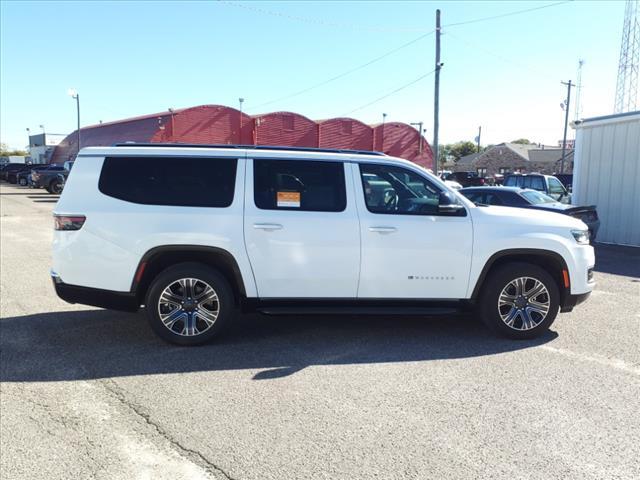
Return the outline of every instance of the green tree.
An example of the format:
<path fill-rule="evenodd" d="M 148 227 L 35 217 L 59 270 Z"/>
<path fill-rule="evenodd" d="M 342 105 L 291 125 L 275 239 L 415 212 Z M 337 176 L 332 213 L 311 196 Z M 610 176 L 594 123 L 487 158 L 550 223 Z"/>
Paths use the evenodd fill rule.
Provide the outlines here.
<path fill-rule="evenodd" d="M 460 158 L 477 152 L 477 146 L 473 142 L 467 141 L 459 141 L 459 142 L 452 144 L 447 145 L 449 155 L 453 157 L 454 161 L 457 162 Z"/>
<path fill-rule="evenodd" d="M 446 164 L 450 159 L 450 153 L 449 149 L 450 145 L 448 145 L 440 144 L 438 150 L 438 158 L 439 156 L 438 162 L 440 166 L 439 169 L 444 169 L 445 162 Z"/>
<path fill-rule="evenodd" d="M 514 140 L 511 142 L 510 143 L 526 145 L 528 145 L 532 144 L 532 142 L 525 138 L 519 138 L 521 139 Z"/>
<path fill-rule="evenodd" d="M 4 143 L 0 143 L 0 156 L 26 156 L 27 152 L 23 150 L 12 149 L 14 150 L 9 149 L 8 145 Z"/>

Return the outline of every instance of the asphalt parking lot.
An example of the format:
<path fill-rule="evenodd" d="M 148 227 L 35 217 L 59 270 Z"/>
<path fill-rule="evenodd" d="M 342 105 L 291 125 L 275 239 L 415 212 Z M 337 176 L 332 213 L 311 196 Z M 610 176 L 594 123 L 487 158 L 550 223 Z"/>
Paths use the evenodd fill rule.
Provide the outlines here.
<path fill-rule="evenodd" d="M 184 348 L 167 345 L 154 336 L 142 314 L 128 314 L 63 303 L 56 297 L 48 276 L 53 209 L 57 196 L 4 184 L 0 185 L 1 272 L 0 325 L 0 479 L 38 478 L 155 479 L 475 479 L 640 479 L 640 249 L 603 246 L 597 248 L 596 289 L 590 300 L 570 314 L 560 315 L 549 334 L 535 341 L 516 342 L 494 338 L 474 318 L 244 317 L 220 340 L 204 347 Z"/>

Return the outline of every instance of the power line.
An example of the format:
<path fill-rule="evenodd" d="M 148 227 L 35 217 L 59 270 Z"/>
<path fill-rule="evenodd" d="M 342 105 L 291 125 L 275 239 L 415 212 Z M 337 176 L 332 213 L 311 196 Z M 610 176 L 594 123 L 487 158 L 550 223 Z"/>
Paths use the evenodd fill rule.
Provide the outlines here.
<path fill-rule="evenodd" d="M 395 53 L 400 50 L 405 48 L 429 36 L 435 32 L 431 31 L 416 38 L 367 62 L 324 81 L 304 89 L 282 97 L 266 102 L 260 104 L 251 108 L 255 109 L 298 96 L 320 87 L 358 71 Z"/>
<path fill-rule="evenodd" d="M 253 110 L 298 96 L 318 88 L 349 75 L 383 59 L 433 34 L 436 31 L 430 31 L 410 41 L 363 64 L 339 74 L 319 83 L 298 91 L 273 100 L 262 103 L 252 107 Z M 574 0 L 564 0 L 559 2 L 512 12 L 460 22 L 452 23 L 444 25 L 443 27 L 449 27 L 481 22 L 525 13 L 548 8 L 571 2 Z M 323 25 L 338 26 L 339 24 L 309 18 L 293 16 L 233 2 L 223 0 L 219 0 L 220 2 L 249 9 L 258 12 L 274 15 L 293 20 L 317 23 Z M 508 60 L 501 58 L 505 61 L 509 61 Z M 343 27 L 346 25 L 339 25 Z"/>
<path fill-rule="evenodd" d="M 399 92 L 418 82 L 431 75 L 435 72 L 435 68 L 434 70 L 422 75 L 415 79 L 376 99 L 372 101 L 354 109 L 340 116 L 346 116 L 370 106 Z"/>
<path fill-rule="evenodd" d="M 443 27 L 448 27 L 471 24 L 506 17 L 548 8 L 572 2 L 574 0 L 565 0 L 562 1 L 537 7 L 530 8 L 498 15 L 486 17 L 465 21 L 452 23 L 443 25 Z"/>
<path fill-rule="evenodd" d="M 496 58 L 504 62 L 515 66 L 519 68 L 528 70 L 533 73 L 540 74 L 540 70 L 518 62 L 512 60 L 496 53 L 481 46 L 476 42 L 472 42 L 453 34 L 450 32 L 446 32 L 446 36 L 454 39 L 466 45 L 471 48 L 474 48 L 478 50 Z"/>
<path fill-rule="evenodd" d="M 232 6 L 241 8 L 258 13 L 285 19 L 304 23 L 342 29 L 347 28 L 355 30 L 360 30 L 378 32 L 420 32 L 426 29 L 422 27 L 399 27 L 371 26 L 361 25 L 350 23 L 341 23 L 329 21 L 322 19 L 292 15 L 285 13 L 254 6 L 253 4 L 248 4 L 224 0 L 218 0 L 218 2 Z"/>

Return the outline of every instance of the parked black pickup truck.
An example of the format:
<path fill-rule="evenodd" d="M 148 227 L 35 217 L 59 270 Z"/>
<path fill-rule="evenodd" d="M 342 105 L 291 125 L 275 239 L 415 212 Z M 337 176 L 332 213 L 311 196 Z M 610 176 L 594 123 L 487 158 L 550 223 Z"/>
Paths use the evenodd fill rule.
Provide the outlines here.
<path fill-rule="evenodd" d="M 64 181 L 72 168 L 73 162 L 65 162 L 64 166 L 62 165 L 51 165 L 47 170 L 35 171 L 32 174 L 32 180 L 35 188 L 45 188 L 50 193 L 57 194 L 61 193 L 64 185 Z"/>
<path fill-rule="evenodd" d="M 479 176 L 476 172 L 470 171 L 463 171 L 461 172 L 454 172 L 450 173 L 443 177 L 443 180 L 448 180 L 457 182 L 464 187 L 477 186 L 485 186 L 485 179 Z"/>

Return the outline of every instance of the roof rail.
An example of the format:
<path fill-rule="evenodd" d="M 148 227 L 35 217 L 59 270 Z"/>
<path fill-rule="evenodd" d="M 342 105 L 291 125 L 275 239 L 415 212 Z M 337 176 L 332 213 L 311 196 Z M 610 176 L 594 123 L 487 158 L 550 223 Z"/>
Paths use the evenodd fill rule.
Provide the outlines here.
<path fill-rule="evenodd" d="M 219 144 L 198 144 L 176 143 L 147 143 L 125 142 L 123 143 L 117 143 L 112 146 L 117 147 L 166 147 L 201 148 L 239 149 L 260 150 L 290 151 L 301 152 L 311 152 L 334 153 L 361 155 L 367 155 L 388 156 L 382 152 L 362 150 L 339 149 L 335 149 L 308 147 L 268 146 L 264 145 Z"/>

